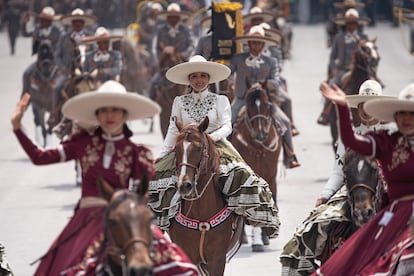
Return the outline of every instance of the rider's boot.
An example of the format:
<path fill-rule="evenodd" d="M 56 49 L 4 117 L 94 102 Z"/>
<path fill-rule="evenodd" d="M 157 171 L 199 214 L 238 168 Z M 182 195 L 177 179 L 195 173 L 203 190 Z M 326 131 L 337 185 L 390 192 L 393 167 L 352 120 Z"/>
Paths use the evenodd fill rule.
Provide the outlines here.
<path fill-rule="evenodd" d="M 254 227 L 253 225 L 252 230 L 252 251 L 255 252 L 264 252 L 264 246 L 262 238 L 262 231 L 260 227 Z"/>
<path fill-rule="evenodd" d="M 317 123 L 321 125 L 329 125 L 329 115 L 331 111 L 332 105 L 333 104 L 329 101 L 325 100 L 324 107 L 322 111 L 317 120 Z"/>

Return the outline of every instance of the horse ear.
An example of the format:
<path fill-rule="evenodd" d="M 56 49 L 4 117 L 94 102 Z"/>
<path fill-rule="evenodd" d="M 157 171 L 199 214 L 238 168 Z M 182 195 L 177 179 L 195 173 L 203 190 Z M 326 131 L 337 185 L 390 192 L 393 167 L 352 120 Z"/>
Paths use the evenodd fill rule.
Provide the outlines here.
<path fill-rule="evenodd" d="M 139 185 L 138 184 L 137 194 L 143 196 L 147 193 L 149 185 L 149 181 L 148 174 L 146 173 L 144 173 L 143 178 L 142 176 L 141 181 Z"/>
<path fill-rule="evenodd" d="M 199 125 L 198 128 L 200 132 L 204 132 L 208 127 L 209 123 L 209 119 L 207 115 Z"/>
<path fill-rule="evenodd" d="M 174 119 L 176 126 L 179 131 L 180 133 L 183 127 L 183 125 L 181 121 L 176 117 L 174 117 Z"/>
<path fill-rule="evenodd" d="M 106 199 L 109 202 L 111 199 L 114 192 L 114 190 L 112 186 L 105 180 L 101 174 L 98 174 L 97 177 L 97 187 L 100 194 L 102 198 Z"/>

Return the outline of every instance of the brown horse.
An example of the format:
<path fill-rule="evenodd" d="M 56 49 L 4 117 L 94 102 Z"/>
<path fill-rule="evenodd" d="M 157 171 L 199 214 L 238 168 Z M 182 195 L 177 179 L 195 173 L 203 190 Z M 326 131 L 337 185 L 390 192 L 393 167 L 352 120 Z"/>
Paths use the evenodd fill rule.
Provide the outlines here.
<path fill-rule="evenodd" d="M 105 249 L 107 253 L 105 272 L 109 275 L 140 275 L 145 276 L 153 275 L 153 262 L 151 256 L 152 235 L 151 224 L 153 217 L 153 213 L 147 204 L 146 193 L 148 186 L 148 181 L 142 181 L 138 187 L 137 193 L 126 190 L 121 190 L 115 191 L 111 185 L 102 179 L 99 179 L 97 184 L 102 197 L 108 201 L 105 217 L 105 238 L 107 245 Z M 108 273 L 110 270 L 112 274 Z"/>
<path fill-rule="evenodd" d="M 276 199 L 277 191 L 277 185 L 276 181 L 278 161 L 281 149 L 281 138 L 274 125 L 271 114 L 272 108 L 270 100 L 264 84 L 260 86 L 255 86 L 251 88 L 246 92 L 245 101 L 245 110 L 234 126 L 231 142 L 241 155 L 248 165 L 252 168 L 255 173 L 265 179 L 269 185 L 273 195 Z"/>
<path fill-rule="evenodd" d="M 209 123 L 208 116 L 198 125 L 192 125 L 183 126 L 180 121 L 176 121 L 177 127 L 180 131 L 175 148 L 177 177 L 177 189 L 182 197 L 181 207 L 171 225 L 169 232 L 171 239 L 181 247 L 205 275 L 223 275 L 227 258 L 231 258 L 237 251 L 240 245 L 240 239 L 243 220 L 228 209 L 219 186 L 219 158 L 214 143 L 205 131 Z M 232 255 L 227 255 L 228 250 Z"/>
<path fill-rule="evenodd" d="M 351 236 L 356 230 L 370 220 L 376 213 L 380 209 L 382 196 L 384 191 L 378 165 L 376 161 L 360 155 L 353 151 L 348 151 L 344 157 L 344 164 L 343 169 L 348 196 L 348 201 L 350 212 L 350 221 L 344 221 L 333 223 L 327 231 L 330 236 L 327 241 L 321 256 L 320 260 L 323 264 L 341 244 L 345 240 Z"/>
<path fill-rule="evenodd" d="M 157 102 L 161 106 L 160 121 L 161 130 L 164 138 L 165 137 L 168 129 L 170 118 L 172 106 L 174 100 L 176 96 L 183 95 L 185 92 L 185 86 L 183 85 L 173 83 L 168 80 L 165 76 L 166 71 L 173 66 L 183 62 L 182 56 L 176 50 L 172 52 L 165 51 L 160 55 L 158 65 L 159 71 L 152 81 L 150 93 L 150 98 Z"/>
<path fill-rule="evenodd" d="M 377 76 L 377 69 L 379 64 L 380 58 L 376 44 L 376 39 L 371 40 L 360 40 L 356 48 L 353 53 L 351 70 L 344 75 L 339 85 L 340 87 L 347 95 L 358 94 L 359 88 L 363 82 L 369 79 L 373 79 L 382 83 Z M 334 109 L 332 104 L 329 105 L 331 106 L 330 113 L 330 121 L 331 133 L 334 144 L 338 138 L 337 122 L 335 109 Z M 360 124 L 358 115 L 356 110 L 352 110 L 353 116 L 353 122 L 356 127 Z"/>

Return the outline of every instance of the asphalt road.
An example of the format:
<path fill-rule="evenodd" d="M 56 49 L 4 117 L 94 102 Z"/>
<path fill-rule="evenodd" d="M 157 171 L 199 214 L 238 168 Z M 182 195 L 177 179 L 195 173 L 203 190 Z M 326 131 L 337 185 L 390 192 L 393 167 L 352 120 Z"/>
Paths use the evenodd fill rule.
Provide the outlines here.
<path fill-rule="evenodd" d="M 35 269 L 30 263 L 45 253 L 49 246 L 67 222 L 80 195 L 80 189 L 75 186 L 74 163 L 68 163 L 45 166 L 33 166 L 18 144 L 11 130 L 10 115 L 20 95 L 22 84 L 21 79 L 23 71 L 34 59 L 30 54 L 30 38 L 18 38 L 16 55 L 10 57 L 7 36 L 3 31 L 0 35 L 0 109 L 3 113 L 0 117 L 0 132 L 2 136 L 0 148 L 0 241 L 6 246 L 8 259 L 17 276 L 32 275 Z M 278 184 L 278 205 L 280 209 L 281 229 L 280 237 L 272 240 L 264 253 L 252 253 L 250 244 L 244 245 L 227 266 L 225 275 L 280 275 L 281 270 L 279 256 L 284 245 L 290 238 L 294 230 L 309 213 L 331 170 L 333 159 L 329 129 L 316 124 L 316 119 L 321 109 L 322 100 L 318 90 L 319 83 L 325 79 L 329 50 L 326 46 L 324 25 L 294 25 L 292 59 L 284 63 L 283 74 L 288 82 L 289 92 L 293 99 L 294 116 L 300 135 L 294 138 L 295 151 L 302 166 L 291 170 L 279 167 Z M 404 43 L 409 35 L 397 28 L 393 28 L 387 23 L 380 23 L 374 28 L 368 28 L 366 32 L 370 38 L 377 37 L 377 43 L 381 57 L 378 74 L 386 86 L 383 93 L 395 96 L 407 83 L 414 82 L 413 67 L 413 57 L 407 53 Z M 157 156 L 162 140 L 156 117 L 154 133 L 149 133 L 149 121 L 132 123 L 136 140 L 149 146 Z M 34 132 L 33 117 L 29 109 L 23 121 L 28 133 L 33 136 Z"/>

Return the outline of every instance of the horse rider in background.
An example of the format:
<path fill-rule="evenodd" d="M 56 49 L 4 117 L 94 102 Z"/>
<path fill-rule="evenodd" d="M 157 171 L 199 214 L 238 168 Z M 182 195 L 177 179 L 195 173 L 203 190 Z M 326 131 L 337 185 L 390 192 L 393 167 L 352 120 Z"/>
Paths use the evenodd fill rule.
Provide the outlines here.
<path fill-rule="evenodd" d="M 52 23 L 59 18 L 55 15 L 55 11 L 51 6 L 47 6 L 42 9 L 41 13 L 37 15 L 38 21 L 33 31 L 28 32 L 26 23 L 28 23 L 30 18 L 30 13 L 26 13 L 23 18 L 23 32 L 23 36 L 28 37 L 32 36 L 32 55 L 36 54 L 41 41 L 45 39 L 49 39 L 52 44 L 55 50 L 59 39 L 62 34 L 62 29 L 55 24 Z"/>
<path fill-rule="evenodd" d="M 118 41 L 122 39 L 122 36 L 111 36 L 109 32 L 106 28 L 101 26 L 97 28 L 94 36 L 90 37 L 87 37 L 81 42 L 86 44 L 95 43 L 97 44 L 97 48 L 90 51 L 86 54 L 85 59 L 83 66 L 83 72 L 90 73 L 94 77 L 100 82 L 102 83 L 108 80 L 115 80 L 119 81 L 120 76 L 122 68 L 122 59 L 121 52 L 110 48 L 112 41 Z"/>
<path fill-rule="evenodd" d="M 360 40 L 364 40 L 368 39 L 368 36 L 362 32 L 361 25 L 368 22 L 368 18 L 360 18 L 358 11 L 353 8 L 346 10 L 343 21 L 342 23 L 340 19 L 337 24 L 345 24 L 345 28 L 344 31 L 338 33 L 334 38 L 332 43 L 332 47 L 329 59 L 328 74 L 329 83 L 339 85 L 344 74 L 352 68 L 350 68 L 352 61 L 352 54 L 357 47 Z M 324 107 L 322 112 L 317 120 L 317 124 L 327 125 L 329 122 L 329 115 L 331 106 L 329 101 L 325 100 Z"/>
<path fill-rule="evenodd" d="M 189 28 L 182 23 L 186 20 L 192 15 L 188 12 L 181 11 L 181 7 L 177 3 L 172 3 L 167 7 L 167 11 L 163 12 L 159 12 L 157 16 L 157 20 L 166 20 L 165 24 L 161 28 L 158 33 L 156 40 L 156 55 L 158 58 L 163 51 L 172 51 L 177 50 L 182 56 L 184 61 L 187 61 L 189 57 L 193 51 L 193 45 L 192 36 L 191 32 Z"/>
<path fill-rule="evenodd" d="M 243 43 L 247 43 L 249 50 L 246 52 L 233 55 L 229 65 L 232 74 L 237 73 L 235 79 L 235 97 L 231 105 L 232 113 L 232 124 L 234 127 L 240 111 L 245 104 L 245 93 L 251 87 L 247 87 L 248 83 L 252 86 L 260 82 L 267 81 L 267 87 L 271 90 L 276 91 L 281 84 L 280 73 L 280 66 L 279 61 L 274 58 L 263 55 L 262 51 L 266 43 L 268 46 L 277 45 L 277 41 L 265 36 L 265 30 L 260 26 L 253 26 L 249 31 L 248 35 L 234 37 L 236 42 Z M 293 149 L 291 123 L 289 119 L 286 115 L 274 102 L 272 106 L 273 121 L 283 139 L 284 163 L 287 168 L 294 168 L 300 166 Z"/>
<path fill-rule="evenodd" d="M 78 8 L 73 10 L 71 14 L 63 16 L 60 20 L 63 25 L 70 26 L 68 31 L 61 36 L 58 42 L 56 49 L 56 61 L 59 67 L 63 74 L 69 77 L 74 69 L 74 67 L 79 56 L 75 56 L 75 52 L 77 48 L 79 43 L 88 35 L 93 35 L 88 33 L 85 27 L 92 24 L 96 22 L 96 16 L 88 15 L 82 10 Z"/>

